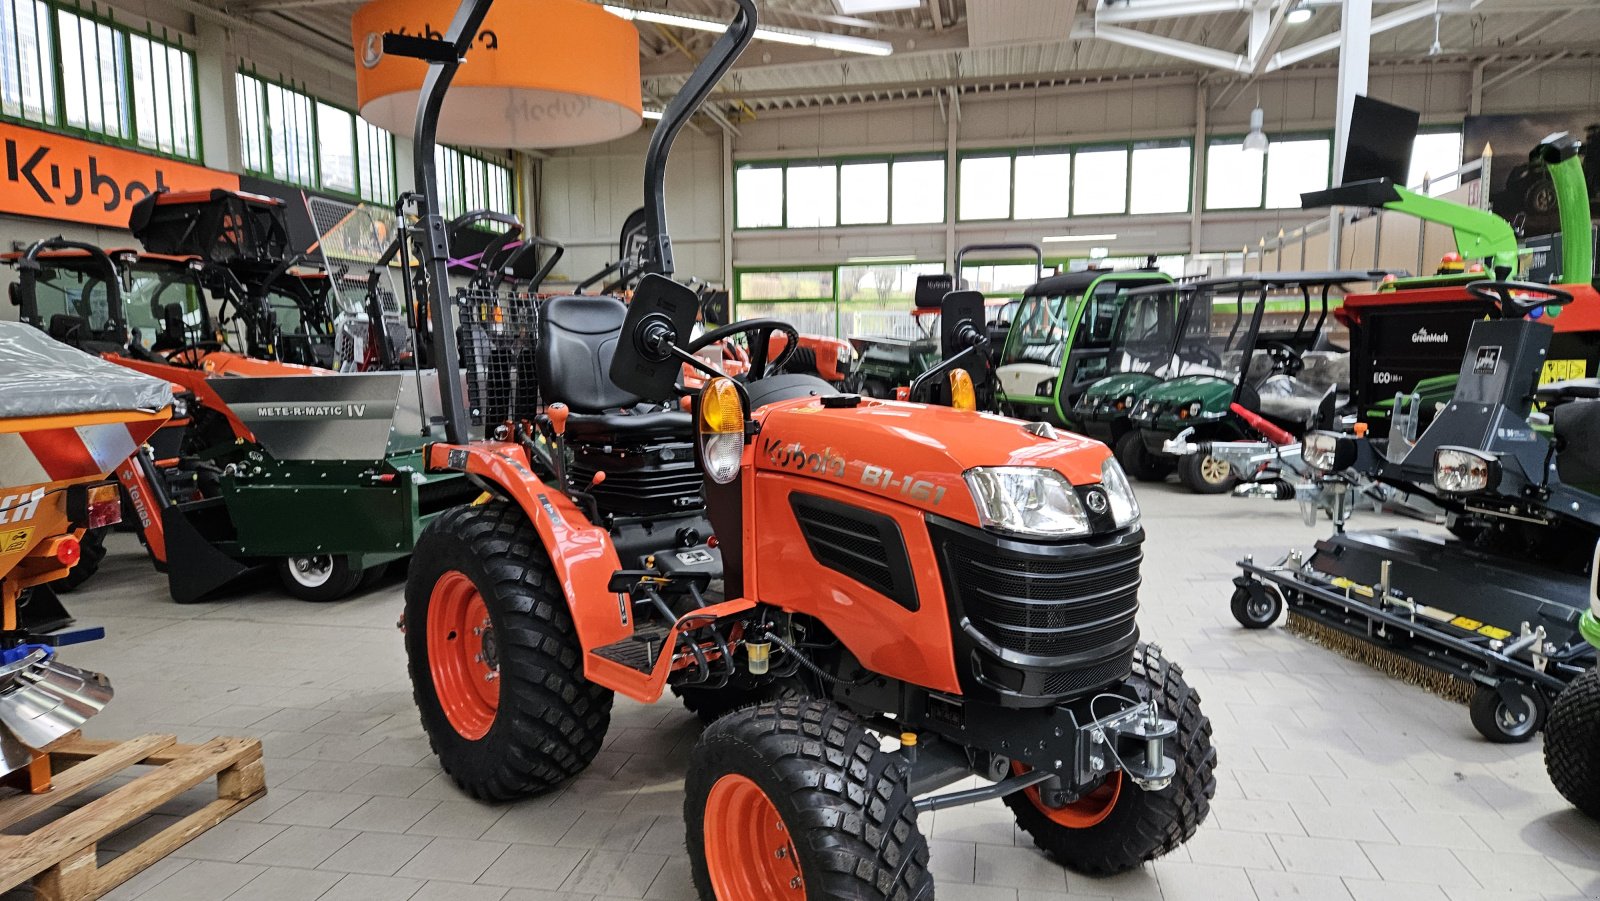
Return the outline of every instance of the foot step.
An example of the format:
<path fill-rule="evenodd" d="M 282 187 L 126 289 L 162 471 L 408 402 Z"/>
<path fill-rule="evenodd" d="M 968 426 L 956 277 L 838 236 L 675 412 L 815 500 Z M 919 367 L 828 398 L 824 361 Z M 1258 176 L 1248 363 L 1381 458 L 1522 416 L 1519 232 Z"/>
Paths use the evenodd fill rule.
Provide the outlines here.
<path fill-rule="evenodd" d="M 594 654 L 644 673 L 651 672 L 660 654 L 662 644 L 669 632 L 668 628 L 661 626 L 647 626 L 641 628 L 628 638 L 593 650 Z"/>

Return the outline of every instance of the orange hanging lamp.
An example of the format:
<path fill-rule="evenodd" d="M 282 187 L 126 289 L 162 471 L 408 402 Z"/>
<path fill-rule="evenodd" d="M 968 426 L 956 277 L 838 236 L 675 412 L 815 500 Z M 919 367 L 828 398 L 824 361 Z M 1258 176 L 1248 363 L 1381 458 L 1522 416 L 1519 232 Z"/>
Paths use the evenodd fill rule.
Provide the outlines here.
<path fill-rule="evenodd" d="M 457 72 L 439 118 L 438 137 L 443 142 L 505 148 L 554 148 L 607 142 L 636 131 L 642 123 L 638 34 L 633 25 L 584 0 L 503 0 L 492 7 L 466 60 Z M 438 39 L 446 29 L 453 5 L 427 0 L 372 0 L 353 14 L 352 27 L 359 112 L 365 120 L 395 133 L 409 134 L 414 124 L 419 92 L 428 67 L 423 61 L 382 53 L 382 36 L 386 31 Z"/>

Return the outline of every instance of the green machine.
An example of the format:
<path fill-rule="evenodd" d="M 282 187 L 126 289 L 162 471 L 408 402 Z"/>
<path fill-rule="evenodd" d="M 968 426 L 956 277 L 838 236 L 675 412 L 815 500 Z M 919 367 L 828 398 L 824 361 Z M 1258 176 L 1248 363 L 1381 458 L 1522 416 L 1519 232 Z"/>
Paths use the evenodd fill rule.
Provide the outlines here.
<path fill-rule="evenodd" d="M 1071 416 L 1076 400 L 1089 384 L 1114 372 L 1122 356 L 1118 352 L 1118 331 L 1126 321 L 1122 314 L 1130 291 L 1147 286 L 1171 284 L 1172 278 L 1152 268 L 1132 270 L 1089 269 L 1045 278 L 1027 289 L 1016 309 L 997 363 L 1000 403 L 1005 411 L 1020 418 L 1046 421 L 1065 426 L 1079 426 Z"/>

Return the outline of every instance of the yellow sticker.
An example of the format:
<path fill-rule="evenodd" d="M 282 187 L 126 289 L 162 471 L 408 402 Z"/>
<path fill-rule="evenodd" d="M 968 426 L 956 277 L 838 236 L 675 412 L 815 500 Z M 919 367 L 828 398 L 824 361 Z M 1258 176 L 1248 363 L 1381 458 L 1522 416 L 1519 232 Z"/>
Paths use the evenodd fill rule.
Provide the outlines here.
<path fill-rule="evenodd" d="M 0 532 L 0 553 L 16 553 L 26 549 L 33 530 L 31 527 L 4 532 Z"/>
<path fill-rule="evenodd" d="M 1586 378 L 1586 361 L 1582 359 L 1551 359 L 1544 362 L 1540 377 L 1539 384 L 1547 384 L 1572 379 Z"/>
<path fill-rule="evenodd" d="M 1368 586 L 1362 585 L 1344 577 L 1337 577 L 1332 580 L 1332 584 L 1336 587 L 1346 591 L 1355 593 L 1368 598 L 1374 597 L 1374 592 L 1372 588 Z"/>
<path fill-rule="evenodd" d="M 1501 628 L 1490 625 L 1484 625 L 1476 630 L 1477 633 L 1489 638 L 1502 641 L 1512 636 L 1512 632 Z"/>
<path fill-rule="evenodd" d="M 1475 631 L 1484 625 L 1482 622 L 1463 616 L 1458 616 L 1451 621 L 1451 625 L 1469 631 Z"/>

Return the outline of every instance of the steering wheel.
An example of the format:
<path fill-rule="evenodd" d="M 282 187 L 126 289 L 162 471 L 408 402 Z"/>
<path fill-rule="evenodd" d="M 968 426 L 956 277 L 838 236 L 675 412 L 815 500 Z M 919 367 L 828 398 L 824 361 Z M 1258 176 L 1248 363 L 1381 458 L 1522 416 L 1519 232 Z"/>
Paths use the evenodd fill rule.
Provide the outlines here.
<path fill-rule="evenodd" d="M 781 320 L 761 318 L 741 321 L 707 332 L 691 342 L 684 350 L 691 354 L 712 345 L 738 335 L 749 335 L 748 343 L 749 363 L 748 380 L 753 381 L 780 369 L 794 356 L 799 346 L 799 335 L 794 326 Z M 770 337 L 777 332 L 784 334 L 786 339 L 784 348 L 769 365 L 767 359 Z"/>
<path fill-rule="evenodd" d="M 1473 297 L 1498 305 L 1503 319 L 1518 319 L 1542 307 L 1551 306 L 1563 306 L 1572 302 L 1574 298 L 1570 292 L 1550 285 L 1530 282 L 1485 280 L 1469 283 L 1465 288 Z M 1514 296 L 1513 292 L 1535 295 L 1544 299 L 1530 300 Z"/>
<path fill-rule="evenodd" d="M 1215 369 L 1220 369 L 1222 365 L 1221 355 L 1213 348 L 1207 345 L 1196 345 L 1187 348 L 1181 349 L 1178 355 L 1181 359 L 1187 359 Z"/>
<path fill-rule="evenodd" d="M 1282 341 L 1272 341 L 1264 344 L 1263 348 L 1274 363 L 1274 369 L 1291 377 L 1298 375 L 1304 368 L 1304 362 L 1300 352 Z"/>
<path fill-rule="evenodd" d="M 203 354 L 222 351 L 225 347 L 221 342 L 213 341 L 200 341 L 182 345 L 164 353 L 167 361 L 174 364 L 198 369 L 199 363 L 198 356 Z M 195 355 L 195 358 L 187 360 L 182 358 L 186 355 Z"/>

